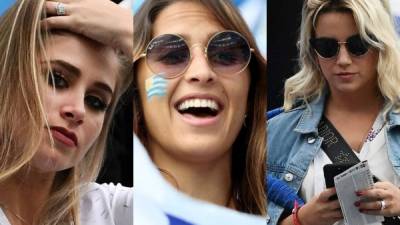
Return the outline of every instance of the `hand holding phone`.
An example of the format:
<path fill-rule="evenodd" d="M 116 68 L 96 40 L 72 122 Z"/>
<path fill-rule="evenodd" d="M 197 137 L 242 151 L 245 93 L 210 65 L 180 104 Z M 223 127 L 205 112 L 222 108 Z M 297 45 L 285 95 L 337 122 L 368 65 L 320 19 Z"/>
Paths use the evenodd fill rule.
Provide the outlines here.
<path fill-rule="evenodd" d="M 342 163 L 340 164 L 326 164 L 323 168 L 325 180 L 326 187 L 329 188 L 334 187 L 334 177 L 339 174 L 345 171 L 354 165 L 356 164 L 350 164 Z M 337 195 L 334 195 L 330 197 L 329 200 L 335 200 L 337 199 Z"/>

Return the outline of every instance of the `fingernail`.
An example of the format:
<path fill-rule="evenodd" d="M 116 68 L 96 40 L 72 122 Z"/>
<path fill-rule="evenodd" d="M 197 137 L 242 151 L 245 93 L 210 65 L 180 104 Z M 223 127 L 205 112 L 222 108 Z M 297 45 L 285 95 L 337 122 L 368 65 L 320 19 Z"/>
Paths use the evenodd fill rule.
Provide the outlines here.
<path fill-rule="evenodd" d="M 361 213 L 365 211 L 363 209 L 359 209 L 360 214 Z"/>
<path fill-rule="evenodd" d="M 357 201 L 353 204 L 357 207 L 360 206 L 360 202 L 358 201 Z"/>
<path fill-rule="evenodd" d="M 355 192 L 357 196 L 362 196 L 362 192 L 361 191 L 357 191 Z"/>

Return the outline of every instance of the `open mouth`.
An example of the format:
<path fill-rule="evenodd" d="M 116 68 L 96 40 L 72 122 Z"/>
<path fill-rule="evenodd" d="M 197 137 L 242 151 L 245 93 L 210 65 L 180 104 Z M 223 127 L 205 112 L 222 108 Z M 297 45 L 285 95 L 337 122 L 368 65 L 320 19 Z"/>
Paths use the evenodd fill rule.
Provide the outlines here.
<path fill-rule="evenodd" d="M 185 115 L 190 115 L 195 117 L 202 118 L 216 117 L 220 112 L 222 107 L 218 103 L 218 102 L 212 99 L 204 99 L 195 98 L 191 99 L 187 99 L 176 104 L 175 107 L 180 114 Z"/>

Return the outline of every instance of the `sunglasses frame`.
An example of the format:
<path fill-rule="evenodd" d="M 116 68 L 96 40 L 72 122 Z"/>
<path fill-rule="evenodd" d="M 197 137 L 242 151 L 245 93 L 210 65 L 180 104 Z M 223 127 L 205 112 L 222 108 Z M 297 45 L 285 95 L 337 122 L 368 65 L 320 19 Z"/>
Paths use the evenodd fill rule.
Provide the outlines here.
<path fill-rule="evenodd" d="M 353 57 L 357 57 L 355 58 L 361 57 L 367 54 L 370 50 L 370 46 L 371 47 L 367 42 L 366 49 L 365 53 L 364 53 L 360 55 L 356 55 L 350 51 L 347 44 L 349 43 L 349 39 L 356 36 L 362 37 L 359 35 L 352 35 L 345 40 L 347 41 L 338 41 L 338 40 L 334 38 L 330 38 L 324 37 L 323 38 L 328 39 L 335 40 L 337 44 L 336 53 L 331 57 L 325 57 L 320 54 L 314 46 L 313 42 L 321 38 L 311 38 L 309 41 L 310 44 L 313 49 L 319 57 L 323 59 L 330 60 L 337 58 L 338 55 L 340 51 L 342 45 L 344 45 L 348 54 L 352 56 Z"/>
<path fill-rule="evenodd" d="M 146 50 L 139 56 L 137 60 L 138 60 L 144 57 L 146 62 L 147 67 L 149 68 L 151 72 L 156 73 L 152 69 L 148 62 L 147 57 L 147 53 L 150 45 L 153 41 L 161 36 L 166 35 L 173 35 L 178 37 L 182 39 L 188 48 L 189 50 L 189 62 L 181 72 L 175 75 L 171 76 L 165 76 L 166 79 L 172 79 L 180 76 L 186 72 L 190 65 L 193 59 L 191 49 L 196 46 L 201 45 L 200 43 L 194 43 L 194 44 L 190 46 L 187 42 L 181 35 L 177 34 L 173 34 L 165 33 L 167 34 L 162 34 L 155 37 L 150 40 L 146 47 Z M 250 63 L 252 54 L 255 50 L 251 47 L 248 41 L 243 35 L 238 32 L 231 30 L 225 30 L 216 33 L 212 35 L 209 39 L 207 43 L 204 47 L 203 53 L 210 68 L 216 74 L 224 76 L 223 74 L 218 74 L 211 65 L 209 61 L 207 53 L 208 53 L 208 49 L 209 45 L 214 38 L 220 34 L 229 32 L 234 33 L 240 36 L 245 42 L 249 48 L 250 54 L 248 58 L 247 62 L 243 68 L 237 72 L 236 71 L 233 75 L 231 74 L 228 76 L 233 76 L 238 74 L 242 72 L 247 68 Z"/>

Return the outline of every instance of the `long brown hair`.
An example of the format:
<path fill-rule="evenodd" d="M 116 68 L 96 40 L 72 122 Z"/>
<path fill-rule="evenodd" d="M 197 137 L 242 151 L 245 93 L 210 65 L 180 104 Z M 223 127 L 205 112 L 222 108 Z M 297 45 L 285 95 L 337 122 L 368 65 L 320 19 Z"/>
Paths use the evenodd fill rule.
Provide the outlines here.
<path fill-rule="evenodd" d="M 254 50 L 251 61 L 249 65 L 251 77 L 250 87 L 247 102 L 247 111 L 246 126 L 242 127 L 232 147 L 232 163 L 231 174 L 233 194 L 238 197 L 238 202 L 237 206 L 239 210 L 244 212 L 261 215 L 266 215 L 266 209 L 265 180 L 266 168 L 266 134 L 265 119 L 264 115 L 266 110 L 266 61 L 257 48 L 256 43 L 243 19 L 235 7 L 227 0 L 193 0 L 204 5 L 218 20 L 225 29 L 234 30 L 240 33 L 248 40 L 250 45 Z M 139 11 L 134 17 L 134 59 L 138 59 L 140 55 L 145 51 L 146 46 L 152 37 L 152 28 L 156 18 L 159 13 L 168 6 L 181 0 L 147 0 Z M 146 147 L 147 143 L 147 131 L 143 116 L 143 110 L 138 90 L 137 75 L 134 81 L 134 130 Z M 134 65 L 134 74 L 136 68 L 137 60 Z"/>
<path fill-rule="evenodd" d="M 39 59 L 47 60 L 45 46 L 48 40 L 53 35 L 41 27 L 40 21 L 46 16 L 44 8 L 45 0 L 17 0 L 15 4 L 0 17 L 0 106 L 0 163 L 0 183 L 7 182 L 8 178 L 29 170 L 29 163 L 37 151 L 42 139 L 37 137 L 46 131 L 43 124 L 47 124 L 46 115 L 42 102 L 42 91 L 50 71 L 44 71 Z M 41 213 L 40 218 L 35 223 L 43 225 L 54 225 L 70 223 L 79 224 L 79 193 L 81 185 L 94 180 L 97 175 L 103 160 L 105 144 L 109 125 L 119 96 L 126 90 L 132 79 L 130 60 L 120 57 L 121 64 L 114 95 L 109 108 L 105 116 L 101 133 L 82 160 L 77 166 L 57 173 L 51 191 L 49 198 Z"/>

